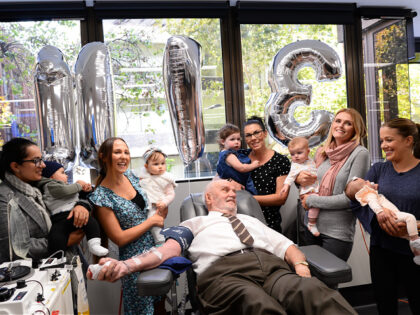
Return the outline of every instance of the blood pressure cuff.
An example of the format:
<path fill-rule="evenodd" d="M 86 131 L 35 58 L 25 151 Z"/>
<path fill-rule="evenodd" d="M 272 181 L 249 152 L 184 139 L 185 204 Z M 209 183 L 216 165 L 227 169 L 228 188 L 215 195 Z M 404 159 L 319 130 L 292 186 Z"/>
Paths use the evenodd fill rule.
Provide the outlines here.
<path fill-rule="evenodd" d="M 164 229 L 162 229 L 160 233 L 161 234 L 165 237 L 165 240 L 172 239 L 173 239 L 178 242 L 181 247 L 181 252 L 184 253 L 189 247 L 193 240 L 194 236 L 190 229 L 187 228 L 182 226 L 173 226 L 175 227 L 171 227 Z"/>
<path fill-rule="evenodd" d="M 181 256 L 177 256 L 169 259 L 162 263 L 158 268 L 164 269 L 168 269 L 175 273 L 177 275 L 182 273 L 192 265 L 192 262 L 186 258 Z"/>

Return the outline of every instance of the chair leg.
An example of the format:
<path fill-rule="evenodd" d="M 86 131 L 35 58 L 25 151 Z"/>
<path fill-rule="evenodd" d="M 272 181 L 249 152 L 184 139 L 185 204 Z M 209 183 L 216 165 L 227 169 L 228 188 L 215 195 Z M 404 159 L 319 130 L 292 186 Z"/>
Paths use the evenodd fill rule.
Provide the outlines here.
<path fill-rule="evenodd" d="M 176 282 L 178 281 L 174 280 L 172 285 L 171 292 L 171 306 L 172 310 L 171 311 L 171 315 L 178 315 L 178 308 L 177 293 Z"/>

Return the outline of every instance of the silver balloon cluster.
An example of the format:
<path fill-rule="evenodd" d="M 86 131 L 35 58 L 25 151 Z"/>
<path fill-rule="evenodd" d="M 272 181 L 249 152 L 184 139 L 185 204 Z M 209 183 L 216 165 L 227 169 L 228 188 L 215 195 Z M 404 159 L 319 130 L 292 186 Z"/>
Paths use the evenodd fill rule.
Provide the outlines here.
<path fill-rule="evenodd" d="M 75 111 L 73 81 L 72 75 L 66 62 L 64 61 L 62 52 L 58 48 L 48 45 L 40 50 L 37 57 L 37 61 L 35 77 L 36 111 L 37 112 L 40 135 L 40 145 L 44 152 L 44 158 L 47 160 L 54 160 L 64 165 L 66 170 L 68 161 L 73 160 L 75 153 Z"/>
<path fill-rule="evenodd" d="M 201 96 L 201 75 L 200 71 L 201 67 L 200 51 L 201 47 L 199 43 L 192 39 L 184 36 L 173 36 L 168 39 L 165 49 L 163 63 L 163 76 L 167 102 L 169 109 L 175 139 L 181 158 L 186 166 L 201 156 L 204 150 L 205 137 L 202 113 Z"/>
<path fill-rule="evenodd" d="M 44 46 L 38 54 L 35 76 L 35 83 L 37 110 L 40 134 L 40 143 L 45 159 L 57 161 L 65 166 L 66 171 L 70 171 L 75 166 L 81 166 L 89 168 L 96 168 L 96 154 L 100 144 L 107 138 L 115 135 L 114 110 L 115 112 L 110 54 L 105 44 L 97 41 L 84 46 L 80 52 L 75 67 L 75 79 L 72 75 L 59 49 L 52 46 Z"/>
<path fill-rule="evenodd" d="M 342 72 L 340 58 L 333 48 L 322 42 L 315 40 L 302 40 L 290 44 L 282 48 L 276 55 L 273 60 L 269 70 L 268 82 L 272 92 L 265 107 L 265 119 L 270 136 L 281 144 L 285 144 L 285 139 L 291 139 L 295 137 L 304 137 L 308 139 L 311 148 L 323 142 L 327 136 L 333 117 L 331 112 L 324 110 L 312 110 L 311 117 L 306 123 L 302 124 L 298 123 L 293 115 L 298 106 L 309 106 L 311 101 L 312 86 L 301 84 L 297 78 L 298 73 L 301 68 L 308 66 L 312 67 L 316 73 L 316 79 L 319 81 L 329 81 L 338 79 Z"/>
<path fill-rule="evenodd" d="M 78 112 L 78 121 L 83 124 L 78 127 L 79 133 L 81 156 L 82 163 L 88 166 L 96 166 L 97 157 L 96 154 L 100 146 L 107 138 L 115 136 L 115 103 L 113 89 L 111 58 L 108 50 L 105 44 L 100 42 L 93 42 L 84 46 L 79 53 L 75 67 L 75 76 L 77 96 Z"/>

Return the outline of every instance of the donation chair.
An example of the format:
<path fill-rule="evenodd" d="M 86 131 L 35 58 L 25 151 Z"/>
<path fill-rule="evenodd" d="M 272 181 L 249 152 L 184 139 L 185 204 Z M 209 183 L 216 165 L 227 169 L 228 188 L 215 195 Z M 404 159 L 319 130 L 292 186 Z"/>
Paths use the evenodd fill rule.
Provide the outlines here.
<path fill-rule="evenodd" d="M 312 275 L 318 278 L 332 288 L 336 288 L 339 283 L 351 281 L 352 277 L 350 266 L 347 263 L 320 247 L 315 245 L 298 247 L 306 256 Z M 138 288 L 139 295 L 163 295 L 167 293 L 173 284 L 174 277 L 170 270 L 154 269 L 149 271 L 141 273 L 137 280 Z M 204 202 L 203 193 L 194 193 L 187 197 L 183 202 L 181 206 L 180 216 L 181 222 L 197 216 L 202 216 L 207 215 L 208 211 Z M 237 201 L 238 213 L 250 215 L 258 219 L 264 223 L 266 222 L 261 209 L 258 203 L 248 191 L 237 191 Z M 200 310 L 200 304 L 196 292 L 196 277 L 191 267 L 187 272 L 189 298 L 193 310 Z M 173 300 L 176 296 L 172 293 L 172 306 L 176 308 L 176 304 Z M 172 312 L 175 312 L 173 307 Z"/>

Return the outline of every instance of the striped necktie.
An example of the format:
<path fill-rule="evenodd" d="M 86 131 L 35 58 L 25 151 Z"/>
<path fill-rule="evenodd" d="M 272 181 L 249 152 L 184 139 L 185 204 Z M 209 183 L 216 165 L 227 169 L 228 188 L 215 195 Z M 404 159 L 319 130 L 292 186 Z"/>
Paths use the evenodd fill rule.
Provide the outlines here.
<path fill-rule="evenodd" d="M 253 238 L 245 227 L 243 223 L 235 216 L 234 216 L 224 213 L 223 216 L 228 218 L 231 224 L 234 231 L 237 235 L 242 243 L 252 247 L 254 240 Z"/>

